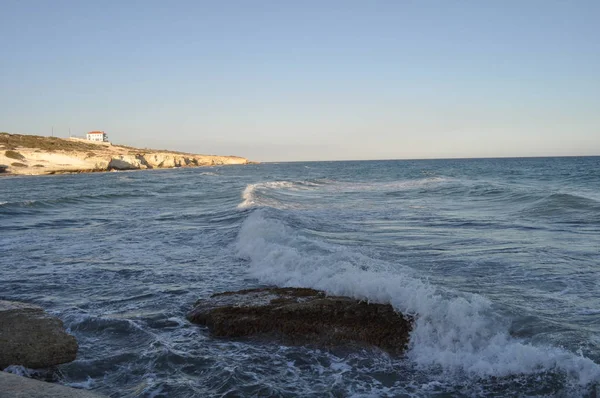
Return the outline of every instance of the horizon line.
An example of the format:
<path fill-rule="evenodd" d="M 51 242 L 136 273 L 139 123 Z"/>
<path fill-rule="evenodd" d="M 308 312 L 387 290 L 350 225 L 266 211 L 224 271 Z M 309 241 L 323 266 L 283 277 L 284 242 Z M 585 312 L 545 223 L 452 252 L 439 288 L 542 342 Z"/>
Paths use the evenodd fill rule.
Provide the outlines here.
<path fill-rule="evenodd" d="M 600 154 L 596 155 L 545 155 L 523 156 L 502 156 L 480 157 L 477 156 L 473 157 L 452 157 L 430 158 L 393 158 L 371 159 L 349 159 L 327 160 L 291 160 L 269 161 L 259 161 L 259 163 L 297 163 L 320 162 L 357 162 L 380 161 L 414 161 L 437 160 L 474 160 L 497 159 L 530 159 L 553 158 L 564 158 L 587 157 L 600 157 Z"/>

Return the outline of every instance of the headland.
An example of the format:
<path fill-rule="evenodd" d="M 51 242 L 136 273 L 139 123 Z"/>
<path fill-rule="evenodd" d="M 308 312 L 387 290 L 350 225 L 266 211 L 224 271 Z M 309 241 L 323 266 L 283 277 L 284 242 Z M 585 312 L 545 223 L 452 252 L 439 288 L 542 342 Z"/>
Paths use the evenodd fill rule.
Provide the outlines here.
<path fill-rule="evenodd" d="M 95 142 L 78 139 L 66 139 L 54 137 L 0 133 L 0 174 L 11 175 L 41 175 L 71 173 L 96 172 L 119 170 L 138 170 L 145 169 L 226 165 L 242 165 L 252 163 L 246 158 L 235 156 L 204 155 L 165 150 L 143 149 L 102 142 Z"/>

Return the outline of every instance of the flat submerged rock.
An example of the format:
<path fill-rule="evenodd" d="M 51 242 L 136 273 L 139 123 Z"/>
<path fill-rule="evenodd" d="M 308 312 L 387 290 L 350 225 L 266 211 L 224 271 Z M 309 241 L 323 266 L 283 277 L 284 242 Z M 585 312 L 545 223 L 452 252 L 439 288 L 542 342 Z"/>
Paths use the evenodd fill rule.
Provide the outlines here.
<path fill-rule="evenodd" d="M 412 327 L 412 320 L 395 311 L 390 304 L 376 304 L 341 296 L 327 296 L 325 292 L 304 288 L 261 288 L 214 294 L 210 298 L 197 301 L 193 309 L 186 315 L 190 322 L 207 326 L 213 336 L 231 338 L 261 336 L 279 339 L 291 344 L 313 344 L 325 347 L 331 347 L 349 345 L 372 345 L 394 354 L 402 354 L 407 345 Z"/>

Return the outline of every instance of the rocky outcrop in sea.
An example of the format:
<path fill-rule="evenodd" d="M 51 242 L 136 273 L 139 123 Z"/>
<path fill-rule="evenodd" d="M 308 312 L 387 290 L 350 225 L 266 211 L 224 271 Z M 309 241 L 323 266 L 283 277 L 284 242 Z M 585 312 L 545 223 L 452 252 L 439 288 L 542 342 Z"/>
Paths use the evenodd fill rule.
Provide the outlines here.
<path fill-rule="evenodd" d="M 307 344 L 321 347 L 354 346 L 375 346 L 394 354 L 403 354 L 408 342 L 413 320 L 396 312 L 391 305 L 371 303 L 346 297 L 334 296 L 327 296 L 324 292 L 305 288 L 261 288 L 214 294 L 210 298 L 198 300 L 187 316 L 188 320 L 194 323 L 207 326 L 212 336 L 229 338 L 252 337 L 273 338 L 291 344 Z"/>
<path fill-rule="evenodd" d="M 45 368 L 75 360 L 78 348 L 76 339 L 65 332 L 62 321 L 45 313 L 41 307 L 31 304 L 9 301 L 0 301 L 0 369 L 4 369 L 10 365 L 19 365 L 29 368 Z"/>
<path fill-rule="evenodd" d="M 15 365 L 33 369 L 46 369 L 75 360 L 78 349 L 78 344 L 75 338 L 66 332 L 61 320 L 48 314 L 40 307 L 32 304 L 0 300 L 0 370 Z M 44 382 L 0 371 L 0 398 L 100 398 L 100 395 L 87 391 Z"/>

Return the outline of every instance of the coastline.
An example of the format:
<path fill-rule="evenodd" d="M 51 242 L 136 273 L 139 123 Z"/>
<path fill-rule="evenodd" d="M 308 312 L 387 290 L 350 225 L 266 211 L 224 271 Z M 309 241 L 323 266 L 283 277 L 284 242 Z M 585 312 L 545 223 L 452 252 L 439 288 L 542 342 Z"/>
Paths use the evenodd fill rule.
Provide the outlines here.
<path fill-rule="evenodd" d="M 53 137 L 30 136 L 4 133 L 0 133 L 0 175 L 5 176 L 40 175 L 73 174 L 99 172 L 154 169 L 168 169 L 172 168 L 256 164 L 243 157 L 193 154 L 163 150 L 142 149 L 105 143 L 84 142 L 77 139 L 64 139 Z"/>

